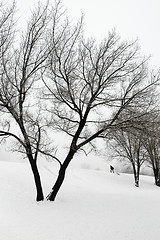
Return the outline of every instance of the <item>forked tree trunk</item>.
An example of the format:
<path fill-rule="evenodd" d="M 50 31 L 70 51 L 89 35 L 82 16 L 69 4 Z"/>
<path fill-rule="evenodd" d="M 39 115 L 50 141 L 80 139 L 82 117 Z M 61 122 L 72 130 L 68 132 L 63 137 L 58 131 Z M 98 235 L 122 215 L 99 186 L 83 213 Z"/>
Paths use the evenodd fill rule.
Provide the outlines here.
<path fill-rule="evenodd" d="M 36 160 L 35 162 L 32 156 L 33 155 L 28 155 L 29 160 L 31 167 L 34 178 L 36 189 L 37 194 L 36 199 L 36 201 L 43 201 L 44 199 L 43 191 L 41 183 L 40 175 L 38 170 Z"/>
<path fill-rule="evenodd" d="M 52 201 L 54 201 L 62 185 L 65 178 L 65 176 L 66 170 L 75 153 L 77 151 L 73 150 L 70 150 L 63 164 L 61 165 L 57 179 L 53 187 L 51 192 L 50 193 L 47 197 L 47 200 Z"/>

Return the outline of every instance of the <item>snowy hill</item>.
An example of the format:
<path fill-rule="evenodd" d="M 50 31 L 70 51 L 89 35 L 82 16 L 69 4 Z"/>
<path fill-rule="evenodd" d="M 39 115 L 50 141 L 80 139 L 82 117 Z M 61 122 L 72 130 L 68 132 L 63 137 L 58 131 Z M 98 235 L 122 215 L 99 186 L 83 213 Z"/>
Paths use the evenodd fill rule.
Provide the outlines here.
<path fill-rule="evenodd" d="M 160 199 L 160 188 L 154 186 L 154 182 L 153 177 L 141 176 L 140 188 L 135 188 L 132 175 L 123 174 L 117 175 L 102 170 L 84 169 L 70 167 L 67 173 L 66 180 L 55 202 L 48 202 L 46 201 L 37 203 L 34 199 L 35 193 L 30 166 L 24 163 L 18 163 L 0 162 L 0 188 L 1 192 L 0 205 L 0 240 L 93 240 L 151 240 L 156 239 L 160 234 L 160 228 L 159 217 L 160 211 L 159 207 Z M 41 164 L 40 167 L 45 192 L 46 196 L 49 192 L 56 176 L 56 170 L 49 164 Z"/>

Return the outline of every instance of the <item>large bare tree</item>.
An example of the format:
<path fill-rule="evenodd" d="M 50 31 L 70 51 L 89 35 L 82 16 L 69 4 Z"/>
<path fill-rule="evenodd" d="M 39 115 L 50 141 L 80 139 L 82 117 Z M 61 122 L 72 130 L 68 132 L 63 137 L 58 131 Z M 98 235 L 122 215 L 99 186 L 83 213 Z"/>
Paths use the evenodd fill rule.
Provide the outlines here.
<path fill-rule="evenodd" d="M 29 161 L 33 174 L 37 193 L 36 201 L 40 201 L 44 199 L 40 176 L 37 165 L 38 154 L 40 149 L 42 150 L 42 136 L 44 133 L 43 129 L 41 105 L 38 99 L 38 95 L 39 82 L 42 73 L 46 67 L 46 60 L 48 56 L 48 48 L 45 42 L 45 36 L 47 33 L 47 25 L 49 20 L 48 15 L 48 6 L 43 6 L 39 4 L 32 13 L 31 18 L 27 25 L 27 29 L 23 31 L 17 31 L 16 28 L 13 15 L 15 11 L 15 4 L 10 8 L 3 8 L 0 21 L 1 21 L 0 32 L 0 97 L 1 119 L 1 123 L 0 136 L 4 137 L 8 136 L 16 140 L 18 144 L 16 150 L 26 154 Z"/>
<path fill-rule="evenodd" d="M 85 40 L 83 36 L 83 18 L 72 28 L 68 19 L 62 22 L 58 9 L 54 15 L 53 24 L 49 45 L 52 50 L 49 59 L 49 63 L 48 74 L 43 80 L 46 87 L 45 96 L 49 100 L 48 107 L 48 122 L 52 128 L 66 133 L 70 138 L 70 142 L 68 146 L 68 153 L 64 160 L 60 160 L 60 168 L 58 177 L 48 197 L 53 202 L 64 180 L 66 170 L 77 151 L 84 148 L 87 144 L 92 142 L 93 140 L 106 134 L 109 129 L 114 126 L 127 124 L 131 118 L 129 113 L 125 121 L 117 121 L 122 114 L 136 107 L 141 107 L 147 105 L 149 96 L 148 92 L 159 79 L 159 76 L 154 76 L 151 81 L 147 70 L 146 59 L 140 56 L 139 52 L 139 48 L 136 41 L 134 42 L 121 41 L 119 37 L 114 31 L 108 34 L 107 38 L 98 43 L 93 39 Z M 139 117 L 132 111 L 132 119 Z M 146 105 L 144 100 L 146 97 Z"/>

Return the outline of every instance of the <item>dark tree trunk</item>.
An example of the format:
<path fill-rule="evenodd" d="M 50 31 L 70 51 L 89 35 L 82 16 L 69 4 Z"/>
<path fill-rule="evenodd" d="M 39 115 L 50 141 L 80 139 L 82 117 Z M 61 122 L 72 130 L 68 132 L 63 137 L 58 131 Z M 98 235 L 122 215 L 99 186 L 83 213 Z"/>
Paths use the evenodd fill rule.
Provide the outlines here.
<path fill-rule="evenodd" d="M 135 184 L 136 187 L 139 187 L 139 177 L 140 176 L 136 175 Z"/>
<path fill-rule="evenodd" d="M 29 160 L 31 167 L 34 178 L 36 189 L 37 192 L 36 201 L 43 201 L 44 199 L 44 198 L 41 182 L 40 175 L 38 170 L 36 160 L 35 162 L 32 156 L 33 155 L 28 155 Z"/>
<path fill-rule="evenodd" d="M 47 200 L 54 201 L 57 195 L 58 191 L 59 191 L 62 184 L 64 180 L 65 176 L 66 168 L 63 167 L 63 164 L 60 168 L 58 176 L 56 181 L 53 187 L 51 192 L 50 193 L 47 197 Z"/>
<path fill-rule="evenodd" d="M 47 200 L 54 201 L 57 195 L 57 194 L 59 191 L 65 178 L 65 176 L 66 170 L 75 153 L 77 151 L 73 150 L 70 150 L 63 164 L 61 165 L 57 179 L 53 187 L 51 192 L 50 193 L 47 197 Z"/>
<path fill-rule="evenodd" d="M 140 169 L 140 165 L 138 165 L 137 168 L 136 181 L 136 187 L 139 187 L 139 181 Z"/>
<path fill-rule="evenodd" d="M 155 168 L 153 169 L 154 173 L 155 181 L 155 185 L 160 187 L 160 176 L 159 169 L 157 168 Z"/>
<path fill-rule="evenodd" d="M 140 169 L 138 166 L 136 171 L 136 167 L 134 163 L 132 163 L 134 176 L 135 182 L 135 186 L 138 187 L 139 187 L 139 175 Z"/>

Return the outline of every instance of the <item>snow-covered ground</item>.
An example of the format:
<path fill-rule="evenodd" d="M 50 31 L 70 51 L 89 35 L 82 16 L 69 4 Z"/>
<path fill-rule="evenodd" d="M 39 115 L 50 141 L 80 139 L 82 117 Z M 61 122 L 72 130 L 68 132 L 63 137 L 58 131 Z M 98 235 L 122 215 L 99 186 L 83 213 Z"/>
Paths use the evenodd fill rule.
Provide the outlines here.
<path fill-rule="evenodd" d="M 76 168 L 71 166 L 67 172 L 66 180 L 55 202 L 48 202 L 46 201 L 37 203 L 34 199 L 35 193 L 32 176 L 29 165 L 25 163 L 18 163 L 0 162 L 0 240 L 126 240 L 152 240 L 157 239 L 160 235 L 160 224 L 159 220 L 160 212 L 160 188 L 154 186 L 154 181 L 153 177 L 141 176 L 140 188 L 134 187 L 132 175 L 124 174 L 119 175 L 110 173 L 101 169 L 97 170 L 91 168 L 87 169 L 83 168 Z M 43 181 L 43 186 L 45 190 L 45 195 L 49 192 L 56 176 L 56 172 L 50 163 L 45 164 L 41 164 L 40 168 Z"/>

